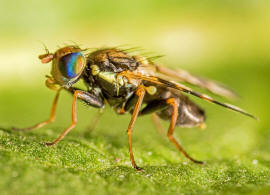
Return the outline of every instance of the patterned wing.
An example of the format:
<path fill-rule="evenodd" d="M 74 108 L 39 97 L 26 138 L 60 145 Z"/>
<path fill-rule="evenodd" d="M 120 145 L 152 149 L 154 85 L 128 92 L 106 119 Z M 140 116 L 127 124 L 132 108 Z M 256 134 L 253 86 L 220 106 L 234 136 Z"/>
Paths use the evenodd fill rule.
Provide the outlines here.
<path fill-rule="evenodd" d="M 242 109 L 230 104 L 220 102 L 207 95 L 200 93 L 196 92 L 189 88 L 184 85 L 171 81 L 166 80 L 158 77 L 153 76 L 149 76 L 143 75 L 139 73 L 128 71 L 124 71 L 120 73 L 120 74 L 130 80 L 134 79 L 137 80 L 145 81 L 158 85 L 178 90 L 179 91 L 195 96 L 211 103 L 213 103 L 226 108 L 240 113 L 249 117 L 253 118 L 257 120 L 257 118 L 251 114 L 243 110 Z"/>
<path fill-rule="evenodd" d="M 239 96 L 233 91 L 222 84 L 218 83 L 218 82 L 206 79 L 201 77 L 195 76 L 184 70 L 172 70 L 165 67 L 160 66 L 156 65 L 156 71 L 161 74 L 165 76 L 167 76 L 176 80 L 176 81 L 185 82 L 202 88 L 206 89 L 211 92 L 217 95 L 225 97 L 229 99 L 234 99 Z"/>

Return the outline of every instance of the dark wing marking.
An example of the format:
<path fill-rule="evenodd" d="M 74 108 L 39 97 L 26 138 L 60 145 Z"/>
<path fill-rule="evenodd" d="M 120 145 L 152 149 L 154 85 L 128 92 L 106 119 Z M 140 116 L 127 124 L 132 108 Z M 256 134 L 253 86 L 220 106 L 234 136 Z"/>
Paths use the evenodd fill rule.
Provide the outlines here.
<path fill-rule="evenodd" d="M 175 82 L 162 79 L 162 78 L 150 76 L 147 76 L 128 71 L 125 71 L 120 73 L 121 75 L 126 77 L 129 79 L 135 79 L 147 81 L 152 83 L 160 85 L 160 86 L 172 88 L 192 95 L 202 99 L 209 102 L 213 103 L 226 108 L 240 113 L 249 117 L 253 118 L 257 120 L 257 117 L 254 116 L 243 110 L 242 109 L 230 104 L 220 102 L 207 95 L 193 91 L 193 90 L 181 84 Z"/>
<path fill-rule="evenodd" d="M 214 81 L 203 78 L 196 76 L 195 76 L 184 70 L 172 70 L 168 68 L 156 65 L 156 71 L 161 74 L 163 74 L 166 76 L 172 77 L 172 78 L 178 80 L 176 81 L 181 81 L 189 83 L 193 85 L 198 86 L 202 88 L 206 89 L 213 93 L 230 99 L 234 99 L 239 96 L 235 93 L 235 92 L 223 85 Z"/>

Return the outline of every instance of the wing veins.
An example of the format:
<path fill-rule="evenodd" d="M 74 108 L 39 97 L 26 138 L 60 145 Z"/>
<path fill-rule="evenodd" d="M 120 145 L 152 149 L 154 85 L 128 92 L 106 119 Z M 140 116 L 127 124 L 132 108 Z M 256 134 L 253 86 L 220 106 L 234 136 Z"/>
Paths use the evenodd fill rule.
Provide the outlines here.
<path fill-rule="evenodd" d="M 138 79 L 146 81 L 166 87 L 172 88 L 185 93 L 190 94 L 197 97 L 209 102 L 226 108 L 240 113 L 247 116 L 252 118 L 258 120 L 255 116 L 243 110 L 242 109 L 230 104 L 220 102 L 207 95 L 193 91 L 193 90 L 181 84 L 173 82 L 174 81 L 168 81 L 158 77 L 148 76 L 143 75 L 128 71 L 125 71 L 121 73 L 124 77 L 125 75 L 127 78 Z"/>
<path fill-rule="evenodd" d="M 206 89 L 211 92 L 220 96 L 222 96 L 230 99 L 234 99 L 239 96 L 234 92 L 234 91 L 219 83 L 211 80 L 196 76 L 195 76 L 184 70 L 172 70 L 168 68 L 161 66 L 156 65 L 156 71 L 162 75 L 171 77 L 177 80 L 178 81 L 180 81 L 192 84 L 193 85 Z"/>

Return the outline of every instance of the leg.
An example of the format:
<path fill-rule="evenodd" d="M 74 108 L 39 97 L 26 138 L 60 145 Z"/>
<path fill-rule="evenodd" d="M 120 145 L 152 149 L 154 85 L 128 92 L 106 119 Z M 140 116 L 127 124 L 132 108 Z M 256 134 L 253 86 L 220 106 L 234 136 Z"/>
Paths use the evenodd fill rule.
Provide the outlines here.
<path fill-rule="evenodd" d="M 58 137 L 55 141 L 48 143 L 46 143 L 47 146 L 51 146 L 57 143 L 63 139 L 65 135 L 69 133 L 69 131 L 73 129 L 76 125 L 77 121 L 77 103 L 76 105 L 77 101 L 77 99 L 78 95 L 82 92 L 80 91 L 75 91 L 73 96 L 72 111 L 72 124 Z"/>
<path fill-rule="evenodd" d="M 23 129 L 17 128 L 12 128 L 12 130 L 23 131 L 28 131 L 41 128 L 42 127 L 53 122 L 54 122 L 56 114 L 56 109 L 59 97 L 60 91 L 61 90 L 59 90 L 56 95 L 54 99 L 51 111 L 50 118 L 47 120 L 39 123 L 33 126 L 26 128 L 21 128 Z"/>
<path fill-rule="evenodd" d="M 95 129 L 96 126 L 103 113 L 104 107 L 104 102 L 102 98 L 95 94 L 91 92 L 92 91 L 86 92 L 81 90 L 83 94 L 78 97 L 79 99 L 83 101 L 88 105 L 98 108 L 100 108 L 96 115 L 95 116 L 93 120 L 87 129 L 89 130 L 89 132 Z M 65 89 L 73 95 L 76 90 L 80 90 L 80 89 L 72 87 Z M 86 135 L 88 134 L 87 132 Z"/>
<path fill-rule="evenodd" d="M 89 132 L 94 130 L 96 128 L 97 124 L 98 123 L 100 119 L 103 114 L 103 109 L 102 109 L 98 110 L 98 111 L 95 116 L 91 123 L 87 129 L 89 130 Z"/>
<path fill-rule="evenodd" d="M 168 133 L 167 135 L 171 142 L 176 146 L 179 151 L 183 153 L 185 157 L 191 160 L 192 162 L 200 164 L 204 164 L 202 163 L 204 162 L 196 160 L 189 156 L 188 154 L 177 141 L 173 136 L 174 131 L 176 124 L 178 116 L 178 110 L 179 104 L 176 100 L 175 98 L 171 98 L 167 99 L 167 104 L 171 105 L 173 108 L 173 112 L 171 118 L 170 127 L 169 125 Z"/>
<path fill-rule="evenodd" d="M 104 104 L 103 100 L 99 97 L 95 96 L 92 94 L 79 90 L 75 90 L 73 94 L 72 111 L 72 124 L 58 137 L 55 141 L 48 143 L 46 143 L 47 146 L 51 146 L 54 145 L 60 141 L 76 126 L 77 122 L 77 100 L 78 98 L 86 102 L 90 105 L 95 107 L 99 107 L 100 108 L 104 106 Z"/>
<path fill-rule="evenodd" d="M 139 116 L 140 116 L 152 113 L 152 119 L 155 126 L 160 135 L 166 135 L 166 131 L 163 127 L 160 121 L 160 119 L 156 112 L 161 111 L 168 108 L 169 106 L 166 101 L 166 100 L 161 99 L 159 100 L 155 100 L 147 104 L 144 108 L 139 114 Z"/>
<path fill-rule="evenodd" d="M 141 170 L 141 168 L 136 165 L 133 154 L 132 149 L 132 140 L 131 138 L 134 125 L 138 115 L 140 109 L 142 104 L 145 93 L 144 85 L 143 87 L 141 84 L 136 92 L 137 97 L 138 95 L 138 99 L 136 104 L 134 108 L 134 110 L 132 114 L 131 120 L 128 127 L 128 135 L 129 147 L 130 159 L 133 167 L 138 170 Z"/>
<path fill-rule="evenodd" d="M 162 125 L 160 121 L 160 118 L 156 115 L 158 114 L 153 113 L 152 115 L 152 119 L 154 124 L 156 128 L 159 133 L 160 134 L 164 136 L 165 134 L 166 136 L 166 132 Z"/>

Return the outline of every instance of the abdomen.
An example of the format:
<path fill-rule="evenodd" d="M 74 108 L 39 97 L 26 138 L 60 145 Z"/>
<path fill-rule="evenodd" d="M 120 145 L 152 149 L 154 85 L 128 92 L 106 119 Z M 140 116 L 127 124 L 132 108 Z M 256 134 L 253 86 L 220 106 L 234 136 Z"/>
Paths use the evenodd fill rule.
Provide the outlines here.
<path fill-rule="evenodd" d="M 188 98 L 188 97 L 181 94 L 176 94 L 172 93 L 170 98 L 174 98 L 179 102 L 178 113 L 177 126 L 185 127 L 189 127 L 200 126 L 205 120 L 205 114 L 203 110 L 197 105 Z M 161 118 L 165 120 L 170 120 L 171 118 L 173 109 L 172 106 L 168 106 L 168 107 L 162 110 L 157 112 L 157 115 Z"/>

